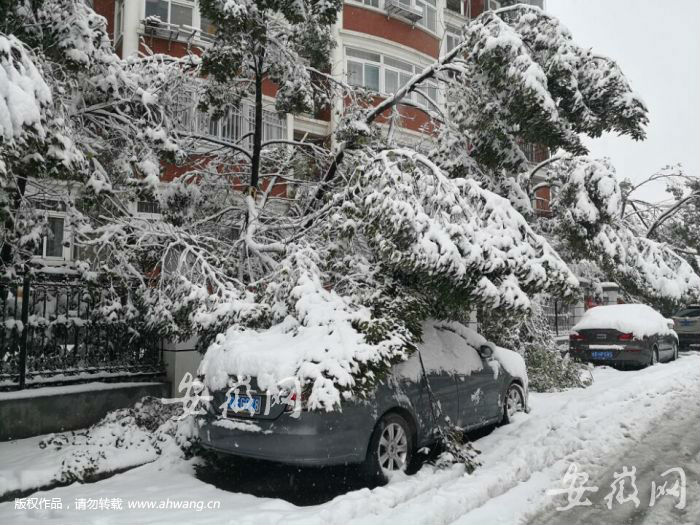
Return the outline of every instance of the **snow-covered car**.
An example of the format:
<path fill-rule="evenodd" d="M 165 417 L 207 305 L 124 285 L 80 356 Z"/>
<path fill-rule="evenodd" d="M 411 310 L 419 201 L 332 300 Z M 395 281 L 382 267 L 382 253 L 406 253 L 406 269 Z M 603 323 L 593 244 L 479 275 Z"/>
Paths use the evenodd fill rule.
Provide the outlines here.
<path fill-rule="evenodd" d="M 673 317 L 674 327 L 679 339 L 679 350 L 691 350 L 693 349 L 700 350 L 700 304 L 687 306 L 676 313 Z"/>
<path fill-rule="evenodd" d="M 678 336 L 672 327 L 674 322 L 667 319 L 649 306 L 640 304 L 620 304 L 594 307 L 586 311 L 582 318 L 572 329 L 570 336 L 570 356 L 579 360 L 596 364 L 643 367 L 662 361 L 676 360 L 678 353 Z"/>
<path fill-rule="evenodd" d="M 204 447 L 216 452 L 297 465 L 331 465 L 359 463 L 370 479 L 385 479 L 393 471 L 404 471 L 410 464 L 416 451 L 434 442 L 439 415 L 438 403 L 443 416 L 462 429 L 471 430 L 511 420 L 517 412 L 527 410 L 528 386 L 525 364 L 520 354 L 488 343 L 476 332 L 460 324 L 434 321 L 423 324 L 423 341 L 415 353 L 405 361 L 392 367 L 390 375 L 378 384 L 369 398 L 345 400 L 333 411 L 303 409 L 295 414 L 293 404 L 273 403 L 274 397 L 257 390 L 257 380 L 253 377 L 247 390 L 234 385 L 233 389 L 210 392 L 213 397 L 209 411 L 200 422 L 200 436 Z"/>

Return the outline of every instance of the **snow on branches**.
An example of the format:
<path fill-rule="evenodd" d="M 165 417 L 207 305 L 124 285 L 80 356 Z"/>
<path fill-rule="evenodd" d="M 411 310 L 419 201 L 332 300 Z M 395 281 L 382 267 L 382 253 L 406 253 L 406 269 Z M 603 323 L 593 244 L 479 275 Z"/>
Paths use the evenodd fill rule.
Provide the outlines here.
<path fill-rule="evenodd" d="M 479 187 L 478 183 L 470 179 L 450 179 L 428 158 L 412 150 L 393 149 L 380 152 L 362 172 L 353 190 L 356 209 L 353 215 L 363 218 L 361 230 L 383 263 L 394 271 L 410 275 L 414 279 L 465 294 L 474 305 L 525 311 L 529 306 L 528 294 L 538 290 L 556 289 L 564 295 L 571 294 L 579 283 L 544 238 L 534 233 L 525 220 L 507 200 Z"/>
<path fill-rule="evenodd" d="M 647 300 L 659 305 L 676 304 L 700 297 L 700 278 L 691 265 L 674 251 L 672 246 L 645 237 L 645 231 L 640 233 L 635 222 L 623 216 L 623 202 L 626 198 L 615 175 L 614 167 L 606 160 L 597 160 L 584 157 L 562 159 L 552 164 L 549 172 L 556 196 L 552 204 L 553 216 L 542 221 L 550 223 L 548 228 L 556 234 L 575 263 L 590 259 L 598 264 L 609 279 L 617 281 L 627 293 Z"/>
<path fill-rule="evenodd" d="M 615 63 L 575 44 L 569 33 L 556 18 L 533 7 L 520 5 L 494 12 L 487 11 L 465 26 L 457 57 L 440 69 L 452 72 L 452 77 L 443 79 L 448 85 L 446 101 L 450 121 L 440 135 L 446 163 L 453 163 L 467 152 L 483 167 L 505 169 L 511 172 L 522 171 L 527 160 L 520 146 L 522 142 L 546 146 L 554 150 L 559 148 L 576 155 L 587 153 L 580 139 L 581 132 L 595 137 L 606 131 L 629 135 L 637 140 L 644 137 L 643 128 L 647 121 L 646 108 Z M 454 144 L 454 132 L 462 134 L 462 140 Z"/>
<path fill-rule="evenodd" d="M 52 101 L 51 92 L 34 62 L 31 54 L 20 41 L 12 35 L 6 36 L 0 34 L 0 129 L 3 148 L 16 145 L 26 141 L 31 134 L 41 141 L 46 137 L 46 118 L 45 111 Z"/>

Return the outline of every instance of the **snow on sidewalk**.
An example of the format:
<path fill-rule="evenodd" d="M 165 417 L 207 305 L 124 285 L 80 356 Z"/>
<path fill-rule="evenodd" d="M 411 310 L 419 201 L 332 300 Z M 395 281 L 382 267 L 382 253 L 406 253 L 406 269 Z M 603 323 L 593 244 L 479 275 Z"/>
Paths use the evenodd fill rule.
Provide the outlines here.
<path fill-rule="evenodd" d="M 595 383 L 588 389 L 549 394 L 531 394 L 532 413 L 519 415 L 513 424 L 499 428 L 477 442 L 484 465 L 469 477 L 458 465 L 442 472 L 426 466 L 415 475 L 398 477 L 385 487 L 352 491 L 323 504 L 309 507 L 297 507 L 285 501 L 222 491 L 195 478 L 192 463 L 166 458 L 93 484 L 78 484 L 34 494 L 38 497 L 58 497 L 71 506 L 76 498 L 110 498 L 185 501 L 220 501 L 220 509 L 187 510 L 177 509 L 155 510 L 15 510 L 13 502 L 0 504 L 0 522 L 17 523 L 160 523 L 313 524 L 379 523 L 444 524 L 515 524 L 553 503 L 546 490 L 561 486 L 561 478 L 572 460 L 595 479 L 596 473 L 616 464 L 619 454 L 638 440 L 654 423 L 689 397 L 700 394 L 700 354 L 681 356 L 678 361 L 639 371 L 622 372 L 601 367 L 594 371 Z M 26 470 L 34 466 L 31 458 L 26 458 Z M 12 444 L 2 443 L 0 451 Z"/>

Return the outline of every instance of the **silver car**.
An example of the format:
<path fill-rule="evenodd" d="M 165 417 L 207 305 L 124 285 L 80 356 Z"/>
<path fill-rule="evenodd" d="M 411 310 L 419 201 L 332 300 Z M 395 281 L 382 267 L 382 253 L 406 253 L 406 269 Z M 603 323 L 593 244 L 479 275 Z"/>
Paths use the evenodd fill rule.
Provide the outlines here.
<path fill-rule="evenodd" d="M 203 447 L 215 452 L 302 466 L 321 466 L 359 463 L 370 479 L 382 481 L 393 471 L 405 471 L 420 448 L 431 445 L 436 440 L 436 403 L 440 405 L 443 416 L 462 429 L 471 430 L 502 422 L 509 422 L 515 413 L 527 409 L 527 379 L 511 376 L 494 356 L 491 346 L 482 346 L 478 351 L 470 347 L 421 352 L 425 367 L 420 366 L 419 355 L 414 355 L 407 361 L 393 367 L 390 376 L 377 387 L 369 399 L 343 402 L 341 408 L 330 412 L 304 410 L 296 415 L 290 405 L 281 403 L 273 404 L 273 398 L 258 390 L 254 377 L 249 389 L 234 396 L 225 391 L 214 392 L 210 410 L 200 423 L 200 435 Z"/>
<path fill-rule="evenodd" d="M 691 305 L 682 309 L 673 316 L 674 325 L 674 329 L 678 335 L 679 341 L 679 348 L 682 350 L 689 350 L 693 349 L 700 350 L 700 305 Z"/>

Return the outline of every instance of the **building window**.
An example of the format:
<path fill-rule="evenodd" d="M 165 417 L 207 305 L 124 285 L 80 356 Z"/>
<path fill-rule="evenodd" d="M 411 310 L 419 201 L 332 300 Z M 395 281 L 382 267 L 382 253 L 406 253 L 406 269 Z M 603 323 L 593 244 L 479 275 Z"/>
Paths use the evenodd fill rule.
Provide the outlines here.
<path fill-rule="evenodd" d="M 444 36 L 445 44 L 445 52 L 448 52 L 455 48 L 460 43 L 462 39 L 460 35 L 460 29 L 451 25 L 447 25 Z"/>
<path fill-rule="evenodd" d="M 146 200 L 144 201 L 137 201 L 137 212 L 147 214 L 160 214 L 160 207 L 157 201 Z"/>
<path fill-rule="evenodd" d="M 446 6 L 447 10 L 460 14 L 464 14 L 463 10 L 464 6 L 464 0 L 446 0 Z"/>
<path fill-rule="evenodd" d="M 175 25 L 186 26 L 192 26 L 193 22 L 194 0 L 146 0 L 145 17 L 158 17 L 161 21 Z"/>
<path fill-rule="evenodd" d="M 415 0 L 416 7 L 421 8 L 423 12 L 423 17 L 418 22 L 418 24 L 423 26 L 432 32 L 436 32 L 437 28 L 437 0 Z"/>
<path fill-rule="evenodd" d="M 347 76 L 349 84 L 363 87 L 371 91 L 387 95 L 394 94 L 413 77 L 415 73 L 421 71 L 422 67 L 392 57 L 350 48 L 346 48 L 347 62 Z M 418 89 L 436 103 L 438 94 L 437 85 L 431 82 L 425 82 Z M 429 104 L 422 95 L 412 93 L 405 96 L 404 100 L 428 106 Z"/>
<path fill-rule="evenodd" d="M 363 3 L 365 5 L 377 8 L 379 7 L 379 0 L 355 0 L 359 2 L 359 3 Z"/>
<path fill-rule="evenodd" d="M 484 11 L 493 10 L 497 10 L 501 8 L 501 2 L 498 0 L 485 0 L 484 5 Z"/>
<path fill-rule="evenodd" d="M 63 247 L 65 235 L 64 229 L 65 223 L 65 204 L 59 201 L 51 200 L 43 200 L 34 202 L 34 208 L 46 211 L 46 215 L 48 230 L 48 235 L 43 236 L 40 245 L 35 252 L 38 256 L 46 258 L 63 258 Z"/>
<path fill-rule="evenodd" d="M 48 217 L 48 223 L 50 235 L 44 238 L 45 257 L 63 257 L 64 227 L 64 217 Z"/>
<path fill-rule="evenodd" d="M 252 147 L 252 136 L 255 113 L 254 105 L 250 102 L 244 100 L 238 107 L 230 106 L 222 117 L 218 119 L 212 119 L 208 114 L 198 111 L 195 90 L 181 89 L 175 99 L 175 120 L 179 129 L 203 135 L 207 135 L 236 143 L 243 147 Z M 276 112 L 263 109 L 263 141 L 287 139 L 287 121 L 285 116 L 281 116 Z M 251 135 L 241 142 L 242 138 L 251 133 Z"/>

